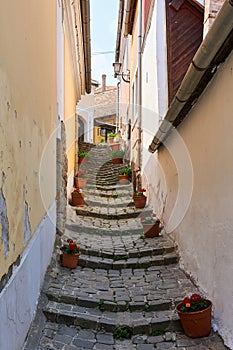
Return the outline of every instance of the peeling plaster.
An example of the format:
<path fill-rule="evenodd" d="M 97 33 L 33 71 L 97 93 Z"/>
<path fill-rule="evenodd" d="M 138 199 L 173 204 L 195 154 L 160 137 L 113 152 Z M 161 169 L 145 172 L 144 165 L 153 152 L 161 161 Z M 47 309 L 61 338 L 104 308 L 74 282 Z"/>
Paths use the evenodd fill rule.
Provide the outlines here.
<path fill-rule="evenodd" d="M 28 241 L 30 240 L 31 234 L 31 228 L 29 220 L 28 209 L 28 204 L 29 203 L 25 202 L 24 209 L 24 221 L 23 230 L 24 242 L 24 246 L 26 246 Z"/>
<path fill-rule="evenodd" d="M 3 194 L 2 187 L 0 190 L 0 217 L 2 229 L 2 241 L 4 245 L 5 254 L 5 258 L 8 256 L 9 252 L 9 223 L 8 219 L 7 214 L 6 202 Z M 4 183 L 5 178 L 5 174 L 3 172 L 2 174 L 2 182 Z"/>

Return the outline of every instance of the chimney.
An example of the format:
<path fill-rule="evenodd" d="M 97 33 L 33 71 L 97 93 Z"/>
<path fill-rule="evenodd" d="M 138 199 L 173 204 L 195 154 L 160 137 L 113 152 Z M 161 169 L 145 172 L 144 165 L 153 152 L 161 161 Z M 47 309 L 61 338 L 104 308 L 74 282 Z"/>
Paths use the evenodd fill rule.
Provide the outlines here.
<path fill-rule="evenodd" d="M 205 8 L 204 27 L 204 37 L 205 37 L 212 25 L 225 0 L 205 0 Z"/>
<path fill-rule="evenodd" d="M 102 74 L 102 92 L 106 91 L 106 74 Z"/>

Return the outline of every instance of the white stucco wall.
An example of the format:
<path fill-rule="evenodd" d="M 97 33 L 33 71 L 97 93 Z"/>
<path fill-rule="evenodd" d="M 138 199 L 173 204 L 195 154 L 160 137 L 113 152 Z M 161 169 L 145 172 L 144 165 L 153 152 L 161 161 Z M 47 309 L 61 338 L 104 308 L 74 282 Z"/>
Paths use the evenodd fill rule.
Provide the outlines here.
<path fill-rule="evenodd" d="M 165 223 L 168 225 L 172 210 L 176 207 L 182 208 L 182 203 L 185 199 L 187 191 L 193 191 L 187 211 L 182 212 L 183 218 L 173 226 L 173 235 L 178 245 L 181 258 L 181 264 L 184 268 L 194 279 L 200 287 L 213 302 L 214 308 L 214 324 L 223 338 L 226 345 L 233 349 L 233 335 L 232 331 L 233 319 L 233 253 L 233 188 L 232 184 L 233 164 L 232 160 L 233 140 L 232 135 L 233 123 L 232 112 L 233 106 L 232 102 L 233 80 L 232 76 L 233 62 L 233 53 L 220 68 L 188 116 L 178 129 L 179 134 L 183 139 L 190 155 L 194 178 L 191 184 L 187 187 L 181 185 L 181 175 L 189 178 L 186 163 L 175 159 L 180 156 L 178 137 L 174 134 L 169 140 L 167 146 L 172 150 L 173 156 L 163 146 L 159 150 L 159 161 L 164 174 L 156 179 L 156 185 L 159 193 L 163 195 L 166 200 L 163 205 Z M 175 204 L 179 192 L 179 201 Z"/>
<path fill-rule="evenodd" d="M 157 172 L 157 156 L 149 154 L 148 148 L 158 127 L 159 123 L 164 116 L 167 110 L 167 106 L 168 102 L 167 97 L 167 79 L 166 46 L 166 15 L 164 2 L 160 1 L 155 2 L 151 25 L 145 44 L 142 59 L 142 108 L 143 150 L 143 186 L 150 190 L 146 193 L 149 194 L 150 191 L 150 197 L 148 198 L 156 214 L 158 214 L 158 207 L 155 199 L 157 191 L 154 179 Z"/>
<path fill-rule="evenodd" d="M 40 224 L 37 230 L 27 246 L 21 258 L 20 265 L 14 269 L 13 274 L 5 287 L 0 294 L 0 349 L 8 350 L 21 350 L 32 320 L 34 316 L 42 282 L 43 282 L 44 275 L 51 258 L 56 230 L 54 223 L 56 222 L 56 205 L 54 203 Z"/>

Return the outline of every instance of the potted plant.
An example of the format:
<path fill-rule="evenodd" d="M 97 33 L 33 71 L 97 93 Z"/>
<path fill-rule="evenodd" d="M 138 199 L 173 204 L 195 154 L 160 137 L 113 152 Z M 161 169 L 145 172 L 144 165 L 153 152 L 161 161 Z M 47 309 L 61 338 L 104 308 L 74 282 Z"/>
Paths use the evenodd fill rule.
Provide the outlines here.
<path fill-rule="evenodd" d="M 120 184 L 128 184 L 130 182 L 132 173 L 132 169 L 130 167 L 126 167 L 121 169 L 118 171 L 118 176 Z"/>
<path fill-rule="evenodd" d="M 115 150 L 117 151 L 113 151 L 112 154 L 112 160 L 113 164 L 122 164 L 123 162 L 124 151 L 122 150 Z"/>
<path fill-rule="evenodd" d="M 72 199 L 72 205 L 75 206 L 80 206 L 85 205 L 85 203 L 82 193 L 82 191 L 79 187 L 77 188 L 71 193 Z"/>
<path fill-rule="evenodd" d="M 189 297 L 185 297 L 183 301 L 176 306 L 176 310 L 180 318 L 182 326 L 186 335 L 192 338 L 196 338 L 208 336 L 211 330 L 211 315 L 212 303 L 210 300 L 203 298 L 198 294 L 193 294 Z"/>
<path fill-rule="evenodd" d="M 139 189 L 135 192 L 134 192 L 133 196 L 134 204 L 136 208 L 144 208 L 146 204 L 147 197 L 144 194 L 145 191 L 146 193 L 146 189 L 142 188 L 140 189 Z"/>
<path fill-rule="evenodd" d="M 162 228 L 160 219 L 156 218 L 149 217 L 147 218 L 143 218 L 141 221 L 141 222 L 143 226 L 144 234 L 146 238 L 151 238 L 158 237 L 160 232 Z"/>
<path fill-rule="evenodd" d="M 86 187 L 87 179 L 87 175 L 86 171 L 82 170 L 83 171 L 80 171 L 75 175 L 74 180 L 74 187 L 84 188 Z"/>
<path fill-rule="evenodd" d="M 115 136 L 116 138 L 116 133 L 108 133 L 107 138 L 108 136 L 108 141 L 109 143 L 113 143 L 114 141 Z"/>
<path fill-rule="evenodd" d="M 87 162 L 87 158 L 88 152 L 83 151 L 79 151 L 78 154 L 78 164 L 86 164 Z"/>
<path fill-rule="evenodd" d="M 75 268 L 77 266 L 79 258 L 80 252 L 80 246 L 78 246 L 76 242 L 75 242 L 71 239 L 67 239 L 67 243 L 63 244 L 61 248 L 59 249 L 62 251 L 61 258 L 61 263 L 63 267 L 71 268 Z"/>

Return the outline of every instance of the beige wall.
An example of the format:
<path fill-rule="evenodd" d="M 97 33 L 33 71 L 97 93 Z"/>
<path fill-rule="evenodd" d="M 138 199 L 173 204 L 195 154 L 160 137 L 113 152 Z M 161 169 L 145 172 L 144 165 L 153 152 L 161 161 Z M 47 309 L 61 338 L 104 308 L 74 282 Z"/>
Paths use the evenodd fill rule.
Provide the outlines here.
<path fill-rule="evenodd" d="M 161 199 L 154 197 L 153 201 L 161 204 L 159 210 L 164 210 L 165 223 L 168 224 L 171 211 L 175 208 L 181 219 L 177 226 L 173 224 L 173 235 L 178 244 L 181 257 L 181 263 L 207 295 L 213 301 L 215 322 L 219 328 L 220 333 L 229 347 L 233 349 L 232 323 L 233 319 L 233 297 L 232 293 L 233 287 L 233 237 L 232 233 L 233 221 L 233 190 L 232 181 L 233 167 L 232 156 L 233 144 L 232 131 L 233 127 L 232 108 L 232 98 L 233 82 L 232 78 L 233 54 L 227 60 L 218 70 L 213 80 L 208 86 L 186 120 L 181 125 L 178 130 L 186 145 L 190 156 L 193 169 L 193 188 L 182 182 L 191 177 L 187 173 L 190 164 L 177 158 L 180 153 L 180 145 L 177 135 L 172 136 L 167 144 L 169 152 L 162 146 L 159 151 L 159 161 L 165 176 L 158 177 L 156 185 Z M 187 211 L 179 214 L 179 209 L 187 199 L 186 195 L 191 189 L 192 195 Z M 179 202 L 174 204 L 179 190 L 180 196 Z M 162 194 L 165 199 L 163 205 L 161 200 Z M 173 161 L 171 155 L 173 151 Z"/>
<path fill-rule="evenodd" d="M 8 268 L 24 250 L 23 224 L 25 201 L 28 205 L 29 224 L 32 235 L 46 212 L 41 198 L 39 185 L 40 161 L 47 142 L 56 125 L 56 0 L 41 0 L 39 5 L 37 0 L 23 0 L 19 2 L 1 1 L 0 24 L 0 100 L 1 107 L 0 114 L 0 166 L 1 170 L 0 181 L 0 186 L 6 206 L 6 215 L 9 225 L 9 253 L 7 257 L 4 256 L 4 245 L 0 239 L 0 277 L 7 272 Z M 49 163 L 47 170 L 54 179 L 54 185 L 50 183 L 47 189 L 48 205 L 53 203 L 55 196 L 55 159 Z M 55 153 L 55 138 L 51 145 Z M 0 223 L 0 236 L 4 228 Z"/>
<path fill-rule="evenodd" d="M 74 169 L 75 161 L 75 122 L 76 104 L 77 100 L 76 99 L 74 83 L 73 79 L 71 62 L 70 57 L 70 52 L 68 46 L 67 38 L 65 34 L 65 90 L 64 88 L 65 94 L 65 110 L 64 115 L 65 113 L 66 136 L 67 149 L 68 165 L 68 177 Z"/>

